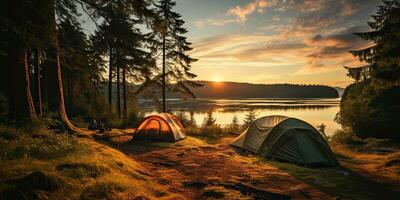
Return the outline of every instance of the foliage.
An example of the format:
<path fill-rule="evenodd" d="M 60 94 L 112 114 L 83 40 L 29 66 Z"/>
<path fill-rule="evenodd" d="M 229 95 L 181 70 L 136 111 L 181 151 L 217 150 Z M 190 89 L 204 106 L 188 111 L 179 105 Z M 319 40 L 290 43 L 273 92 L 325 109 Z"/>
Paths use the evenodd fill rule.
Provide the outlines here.
<path fill-rule="evenodd" d="M 258 114 L 257 115 L 256 111 L 252 110 L 249 110 L 245 116 L 245 118 L 243 122 L 242 129 L 246 129 L 256 118 Z"/>
<path fill-rule="evenodd" d="M 38 9 L 31 9 L 37 2 L 22 0 L 1 3 L 0 35 L 3 39 L 0 43 L 0 65 L 7 66 L 0 68 L 0 96 L 5 97 L 6 103 L 1 102 L 1 113 L 4 103 L 8 105 L 8 115 L 15 118 L 35 116 L 35 108 L 42 110 L 42 104 L 45 113 L 51 111 L 59 111 L 63 121 L 69 121 L 64 112 L 73 117 L 81 117 L 85 120 L 92 118 L 104 118 L 113 117 L 112 96 L 113 81 L 117 86 L 117 101 L 118 118 L 121 118 L 121 97 L 122 95 L 124 121 L 128 121 L 129 111 L 128 107 L 134 95 L 142 94 L 139 89 L 136 93 L 129 94 L 126 88 L 129 82 L 144 86 L 152 84 L 157 77 L 156 56 L 159 52 L 157 48 L 160 41 L 160 33 L 166 39 L 168 48 L 167 56 L 169 69 L 168 76 L 186 91 L 189 84 L 188 79 L 196 76 L 190 72 L 190 63 L 196 61 L 187 55 L 187 51 L 191 50 L 190 45 L 183 36 L 187 31 L 182 28 L 184 22 L 178 13 L 171 11 L 175 3 L 169 0 L 156 3 L 150 0 L 121 1 L 95 0 L 91 1 L 87 0 L 77 1 L 70 0 L 56 1 L 43 1 Z M 84 32 L 80 18 L 83 14 L 97 27 L 93 34 Z M 106 81 L 103 77 L 107 67 L 109 72 L 109 107 L 106 104 L 102 87 Z M 59 77 L 58 73 L 58 65 L 62 69 Z M 60 102 L 65 99 L 65 108 Z M 24 87 L 30 82 L 31 88 Z M 152 96 L 143 93 L 144 97 Z M 63 87 L 58 86 L 62 81 Z M 21 108 L 21 112 L 15 108 Z M 161 32 L 160 26 L 164 27 Z"/>
<path fill-rule="evenodd" d="M 373 137 L 378 138 L 400 139 L 399 128 L 400 114 L 400 54 L 398 54 L 400 46 L 400 37 L 399 33 L 400 21 L 400 0 L 393 0 L 389 1 L 384 1 L 376 14 L 372 16 L 374 21 L 368 23 L 373 30 L 369 32 L 355 34 L 366 40 L 372 41 L 374 45 L 365 49 L 350 52 L 369 65 L 358 68 L 349 68 L 349 75 L 355 79 L 357 82 L 347 87 L 342 97 L 340 107 L 340 111 L 337 116 L 336 121 L 341 124 L 344 128 L 353 131 L 356 136 L 363 138 Z"/>
<path fill-rule="evenodd" d="M 366 138 L 370 137 L 381 138 L 400 139 L 400 134 L 397 133 L 400 128 L 399 119 L 400 121 L 400 116 L 397 114 L 400 113 L 400 86 L 396 86 L 388 87 L 375 84 L 369 81 L 365 82 L 355 83 L 346 88 L 340 104 L 340 111 L 337 116 L 336 121 L 342 125 L 343 127 L 351 130 L 358 136 L 362 138 Z"/>
<path fill-rule="evenodd" d="M 236 115 L 235 114 L 232 120 L 231 124 L 230 124 L 224 129 L 227 131 L 233 133 L 239 133 L 241 131 L 241 127 L 238 119 Z"/>
<path fill-rule="evenodd" d="M 1 159 L 12 160 L 19 159 L 24 157 L 28 157 L 45 160 L 55 158 L 64 157 L 74 152 L 82 150 L 82 148 L 79 143 L 74 137 L 62 134 L 56 134 L 53 132 L 42 129 L 34 134 L 32 134 L 23 129 L 11 128 L 13 127 L 0 126 L 0 145 Z"/>
<path fill-rule="evenodd" d="M 189 124 L 191 126 L 196 126 L 196 121 L 194 117 L 194 111 L 192 110 L 190 111 Z"/>
<path fill-rule="evenodd" d="M 213 115 L 213 110 L 209 110 L 206 114 L 206 118 L 205 116 L 202 126 L 203 127 L 207 127 L 214 126 L 216 125 L 215 121 L 216 123 L 216 120 Z"/>
<path fill-rule="evenodd" d="M 178 112 L 176 116 L 183 126 L 186 127 L 192 126 L 190 119 L 188 119 L 188 118 L 185 114 L 184 112 Z"/>
<path fill-rule="evenodd" d="M 342 144 L 349 145 L 363 145 L 365 144 L 362 139 L 358 137 L 352 132 L 348 130 L 338 130 L 331 136 L 330 140 L 329 140 L 331 144 L 338 145 Z"/>
<path fill-rule="evenodd" d="M 90 60 L 94 55 L 90 53 L 93 47 L 90 46 L 83 31 L 76 22 L 68 21 L 61 21 L 59 27 L 60 27 L 59 34 L 61 61 L 63 64 L 63 69 L 65 92 L 66 105 L 68 112 L 71 116 L 75 116 L 80 115 L 86 118 L 92 118 L 96 116 L 100 116 L 105 115 L 106 110 L 102 109 L 106 106 L 103 95 L 99 94 L 99 89 L 97 83 L 101 81 L 100 74 L 106 70 L 99 64 L 95 64 Z"/>
<path fill-rule="evenodd" d="M 373 46 L 357 51 L 351 51 L 352 54 L 368 64 L 367 68 L 369 68 L 368 72 L 372 78 L 390 82 L 394 81 L 395 82 L 400 80 L 400 65 L 399 42 L 400 37 L 399 33 L 400 29 L 400 0 L 385 0 L 379 8 L 376 14 L 372 16 L 373 21 L 367 23 L 373 31 L 360 33 L 354 33 L 358 36 L 366 40 L 374 42 Z"/>
<path fill-rule="evenodd" d="M 159 0 L 157 4 L 155 4 L 155 14 L 156 18 L 152 28 L 153 30 L 152 36 L 153 40 L 152 47 L 154 51 L 159 52 L 163 54 L 163 58 L 160 59 L 163 63 L 165 70 L 155 77 L 155 80 L 162 83 L 168 84 L 168 90 L 172 92 L 176 92 L 195 97 L 194 93 L 189 88 L 201 86 L 199 84 L 191 80 L 197 76 L 191 72 L 190 73 L 192 63 L 198 60 L 189 56 L 188 52 L 192 50 L 191 43 L 187 41 L 187 37 L 183 35 L 187 33 L 187 31 L 183 26 L 185 22 L 181 19 L 181 15 L 178 13 L 173 11 L 173 7 L 177 5 L 174 0 Z M 170 84 L 172 82 L 175 84 Z"/>

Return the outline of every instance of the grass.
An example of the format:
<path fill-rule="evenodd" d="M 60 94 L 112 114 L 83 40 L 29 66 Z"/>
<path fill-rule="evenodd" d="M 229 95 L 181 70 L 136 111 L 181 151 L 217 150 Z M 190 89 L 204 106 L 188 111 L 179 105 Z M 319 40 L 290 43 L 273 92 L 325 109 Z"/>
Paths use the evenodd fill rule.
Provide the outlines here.
<path fill-rule="evenodd" d="M 47 177 L 51 177 L 57 179 L 61 185 L 56 191 L 40 191 L 33 188 L 23 188 L 24 193 L 29 190 L 29 195 L 39 196 L 49 199 L 133 199 L 137 197 L 147 199 L 172 199 L 176 196 L 167 191 L 165 187 L 154 182 L 143 167 L 133 159 L 116 150 L 105 145 L 100 144 L 90 139 L 78 138 L 45 128 L 41 128 L 31 131 L 24 129 L 19 129 L 10 127 L 0 126 L 0 199 L 9 191 L 22 191 L 19 185 L 15 184 L 15 180 L 30 174 L 36 171 L 43 173 Z"/>
<path fill-rule="evenodd" d="M 379 184 L 357 173 L 347 169 L 339 167 L 331 168 L 307 168 L 287 163 L 271 161 L 264 158 L 260 158 L 261 161 L 276 167 L 281 170 L 312 186 L 321 191 L 341 199 L 367 200 L 371 199 L 398 199 L 399 193 L 388 189 L 388 186 L 383 184 Z"/>
<path fill-rule="evenodd" d="M 230 189 L 220 186 L 208 186 L 204 188 L 203 191 L 202 197 L 205 199 L 228 199 L 226 200 L 233 199 L 248 200 L 253 199 L 243 195 L 238 191 Z"/>
<path fill-rule="evenodd" d="M 202 140 L 210 144 L 215 144 L 219 142 L 220 140 L 229 135 L 227 131 L 225 129 L 218 125 L 213 125 L 215 126 L 207 126 L 199 127 L 191 126 L 186 128 L 186 133 L 190 136 L 192 136 Z"/>
<path fill-rule="evenodd" d="M 63 134 L 57 134 L 44 129 L 39 130 L 34 133 L 29 132 L 23 129 L 21 130 L 19 129 L 0 126 L 0 160 L 14 160 L 24 158 L 32 158 L 42 160 L 52 159 L 66 156 L 73 153 L 77 153 L 85 149 L 79 147 L 79 144 L 76 138 Z"/>

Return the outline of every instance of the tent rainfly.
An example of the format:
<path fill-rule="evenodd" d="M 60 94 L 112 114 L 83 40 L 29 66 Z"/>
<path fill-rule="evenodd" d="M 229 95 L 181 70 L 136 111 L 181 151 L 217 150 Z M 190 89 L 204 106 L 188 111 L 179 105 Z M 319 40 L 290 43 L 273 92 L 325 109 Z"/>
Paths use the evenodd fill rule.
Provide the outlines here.
<path fill-rule="evenodd" d="M 333 154 L 328 144 L 317 130 L 308 123 L 298 119 L 282 116 L 267 116 L 255 120 L 247 129 L 242 132 L 240 136 L 233 141 L 230 145 L 247 150 L 251 152 L 265 156 L 271 159 L 299 164 L 309 166 L 318 166 L 335 165 L 338 163 Z"/>
<path fill-rule="evenodd" d="M 178 141 L 185 138 L 184 128 L 176 116 L 166 113 L 151 115 L 142 120 L 135 132 L 134 137 L 133 135 L 133 140 L 142 139 L 156 140 L 163 141 L 169 141 L 173 142 Z"/>

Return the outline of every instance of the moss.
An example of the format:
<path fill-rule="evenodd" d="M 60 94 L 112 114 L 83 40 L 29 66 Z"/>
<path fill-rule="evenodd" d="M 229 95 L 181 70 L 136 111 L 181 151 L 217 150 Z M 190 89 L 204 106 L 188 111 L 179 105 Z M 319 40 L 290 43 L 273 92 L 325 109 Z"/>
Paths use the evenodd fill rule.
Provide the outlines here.
<path fill-rule="evenodd" d="M 35 130 L 39 132 L 32 133 L 28 132 L 23 129 L 18 129 L 7 127 L 0 127 L 0 159 L 5 160 L 9 160 L 20 159 L 24 157 L 28 157 L 37 159 L 41 159 L 45 160 L 48 159 L 64 157 L 76 151 L 85 149 L 80 145 L 77 139 L 70 135 L 58 134 L 53 131 L 50 131 L 45 129 L 41 129 Z"/>
<path fill-rule="evenodd" d="M 62 186 L 55 190 L 43 193 L 37 192 L 29 193 L 33 198 L 40 197 L 45 197 L 48 199 L 70 199 L 89 198 L 102 190 L 112 191 L 110 196 L 106 196 L 106 198 L 122 199 L 130 199 L 136 195 L 145 199 L 168 199 L 171 195 L 165 188 L 157 183 L 151 182 L 148 176 L 144 175 L 140 172 L 145 171 L 135 160 L 125 155 L 119 151 L 89 139 L 81 138 L 76 138 L 72 136 L 63 134 L 57 134 L 54 130 L 48 129 L 41 129 L 36 132 L 30 132 L 25 129 L 19 129 L 8 127 L 0 127 L 0 180 L 13 180 L 17 178 L 22 174 L 28 174 L 34 171 L 38 170 L 56 177 L 63 182 Z M 0 181 L 0 191 L 7 190 L 12 192 L 7 194 L 24 194 L 13 184 L 6 184 Z M 92 199 L 101 199 L 99 195 Z M 2 137 L 2 134 L 8 132 L 6 136 Z"/>
<path fill-rule="evenodd" d="M 109 169 L 103 166 L 100 166 L 95 164 L 87 163 L 63 163 L 65 164 L 61 164 L 56 167 L 56 170 L 60 172 L 66 176 L 77 179 L 86 178 L 97 178 L 109 172 Z"/>
<path fill-rule="evenodd" d="M 80 200 L 98 200 L 102 199 L 107 200 L 116 199 L 117 194 L 126 191 L 126 187 L 118 183 L 112 182 L 97 182 L 85 188 L 80 196 Z"/>

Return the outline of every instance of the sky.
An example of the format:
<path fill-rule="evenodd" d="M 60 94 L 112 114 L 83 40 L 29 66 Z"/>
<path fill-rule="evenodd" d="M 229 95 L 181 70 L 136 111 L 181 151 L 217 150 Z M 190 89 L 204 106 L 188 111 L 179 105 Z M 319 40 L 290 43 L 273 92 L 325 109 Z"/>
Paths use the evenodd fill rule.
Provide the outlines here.
<path fill-rule="evenodd" d="M 200 60 L 192 64 L 192 71 L 199 76 L 195 79 L 202 80 L 243 82 L 271 84 L 276 83 L 319 84 L 344 87 L 353 81 L 346 76 L 346 71 L 343 66 L 357 66 L 362 64 L 347 51 L 360 49 L 372 45 L 352 34 L 369 30 L 367 23 L 371 15 L 375 13 L 380 2 L 379 0 L 176 0 L 177 4 L 174 10 L 180 13 L 185 21 L 185 26 L 188 30 L 187 36 L 189 41 L 193 43 L 190 55 Z"/>

